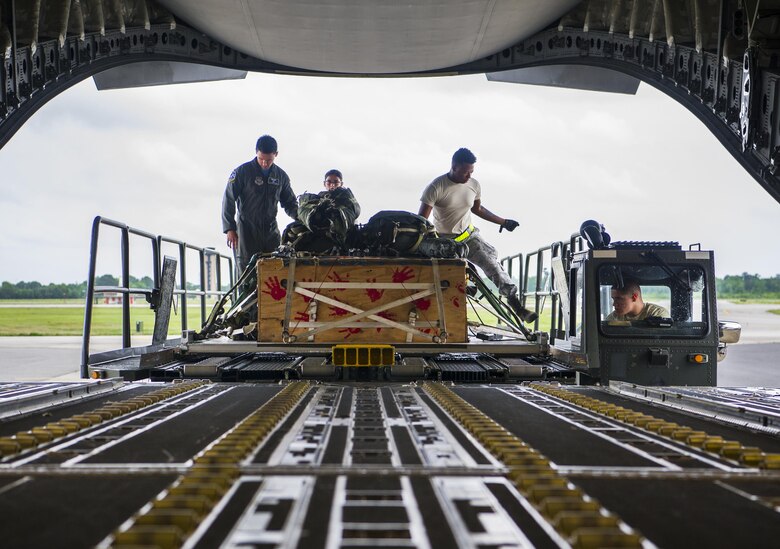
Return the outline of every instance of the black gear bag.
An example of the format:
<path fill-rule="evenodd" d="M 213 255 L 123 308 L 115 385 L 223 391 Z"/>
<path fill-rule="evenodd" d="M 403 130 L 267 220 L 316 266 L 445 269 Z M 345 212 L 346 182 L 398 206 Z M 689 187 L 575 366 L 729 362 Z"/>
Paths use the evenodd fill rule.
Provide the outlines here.
<path fill-rule="evenodd" d="M 380 211 L 369 219 L 362 229 L 363 238 L 372 255 L 383 256 L 397 256 L 414 255 L 425 237 L 435 236 L 434 227 L 429 221 L 421 216 L 405 211 Z"/>

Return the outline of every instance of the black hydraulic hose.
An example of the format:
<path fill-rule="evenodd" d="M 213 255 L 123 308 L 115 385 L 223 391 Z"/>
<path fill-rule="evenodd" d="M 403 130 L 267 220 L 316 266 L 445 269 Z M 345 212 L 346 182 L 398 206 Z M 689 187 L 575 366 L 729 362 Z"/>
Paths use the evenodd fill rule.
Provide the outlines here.
<path fill-rule="evenodd" d="M 224 310 L 223 308 L 227 300 L 250 276 L 255 270 L 250 266 L 248 266 L 241 275 L 233 286 L 226 292 L 223 295 L 213 308 L 207 320 L 204 324 L 200 331 L 201 334 L 207 334 L 216 321 L 219 316 Z M 242 302 L 246 294 L 242 294 L 236 299 L 236 303 Z"/>
<path fill-rule="evenodd" d="M 528 341 L 536 341 L 536 336 L 525 327 L 515 312 L 505 303 L 493 293 L 471 264 L 468 264 L 467 271 L 471 280 L 473 280 L 478 289 L 487 300 L 498 317 L 509 325 L 522 333 Z"/>

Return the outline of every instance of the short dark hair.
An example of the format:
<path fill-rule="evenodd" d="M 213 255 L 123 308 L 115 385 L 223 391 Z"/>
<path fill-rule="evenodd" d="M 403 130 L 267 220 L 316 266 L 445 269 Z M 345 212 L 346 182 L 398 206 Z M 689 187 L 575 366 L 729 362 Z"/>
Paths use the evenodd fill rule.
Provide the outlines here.
<path fill-rule="evenodd" d="M 277 153 L 278 151 L 278 145 L 276 139 L 271 136 L 266 134 L 261 136 L 257 141 L 255 150 L 266 154 Z"/>
<path fill-rule="evenodd" d="M 452 159 L 452 165 L 473 164 L 476 162 L 477 158 L 469 149 L 465 148 L 460 148 L 453 154 Z"/>
<path fill-rule="evenodd" d="M 341 173 L 338 169 L 332 169 L 328 171 L 324 174 L 324 179 L 326 179 L 330 176 L 335 176 L 339 178 L 339 179 L 343 181 L 342 171 Z"/>
<path fill-rule="evenodd" d="M 637 292 L 641 297 L 641 287 L 639 283 L 636 279 L 625 278 L 621 287 L 618 281 L 612 285 L 612 289 L 617 291 L 622 295 L 628 295 L 626 294 Z"/>

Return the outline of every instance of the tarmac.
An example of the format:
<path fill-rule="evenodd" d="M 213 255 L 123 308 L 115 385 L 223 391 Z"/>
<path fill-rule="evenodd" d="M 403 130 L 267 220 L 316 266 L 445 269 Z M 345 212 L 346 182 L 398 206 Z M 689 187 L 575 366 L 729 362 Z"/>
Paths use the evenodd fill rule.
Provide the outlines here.
<path fill-rule="evenodd" d="M 727 346 L 727 357 L 718 364 L 718 386 L 727 387 L 780 387 L 780 316 L 767 311 L 780 309 L 780 304 L 744 304 L 720 300 L 718 304 L 718 320 L 723 321 L 735 321 L 743 327 L 739 343 Z"/>
<path fill-rule="evenodd" d="M 727 358 L 718 365 L 718 386 L 737 387 L 780 387 L 780 315 L 769 313 L 769 309 L 780 309 L 780 304 L 743 304 L 720 301 L 718 315 L 719 319 L 737 322 L 743 327 L 740 343 L 729 345 Z M 0 336 L 0 381 L 78 381 L 81 361 L 82 337 L 54 336 L 32 337 Z M 121 338 L 117 336 L 95 336 L 90 339 L 90 352 L 94 353 L 121 348 Z M 152 336 L 134 335 L 131 342 L 133 346 L 149 345 Z"/>
<path fill-rule="evenodd" d="M 13 336 L 0 337 L 0 381 L 76 381 L 80 379 L 80 369 L 83 338 L 79 336 L 37 336 L 33 337 Z M 122 348 L 122 340 L 120 336 L 95 336 L 90 339 L 90 354 Z M 151 336 L 139 336 L 132 336 L 131 342 L 133 346 L 144 346 L 151 344 Z"/>

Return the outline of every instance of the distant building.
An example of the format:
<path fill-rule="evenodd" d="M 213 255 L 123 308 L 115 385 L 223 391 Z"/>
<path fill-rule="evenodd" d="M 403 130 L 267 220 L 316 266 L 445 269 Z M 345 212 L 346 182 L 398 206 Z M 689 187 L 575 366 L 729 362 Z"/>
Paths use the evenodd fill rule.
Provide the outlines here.
<path fill-rule="evenodd" d="M 99 294 L 96 294 L 96 301 L 101 302 L 108 305 L 121 305 L 123 302 L 123 294 L 118 292 L 103 292 Z M 135 295 L 129 295 L 129 304 L 133 305 L 135 301 Z"/>
<path fill-rule="evenodd" d="M 215 291 L 219 290 L 217 282 L 217 273 L 219 266 L 218 255 L 214 252 L 210 253 L 210 249 L 208 247 L 204 255 L 205 263 L 205 269 L 206 291 Z"/>

